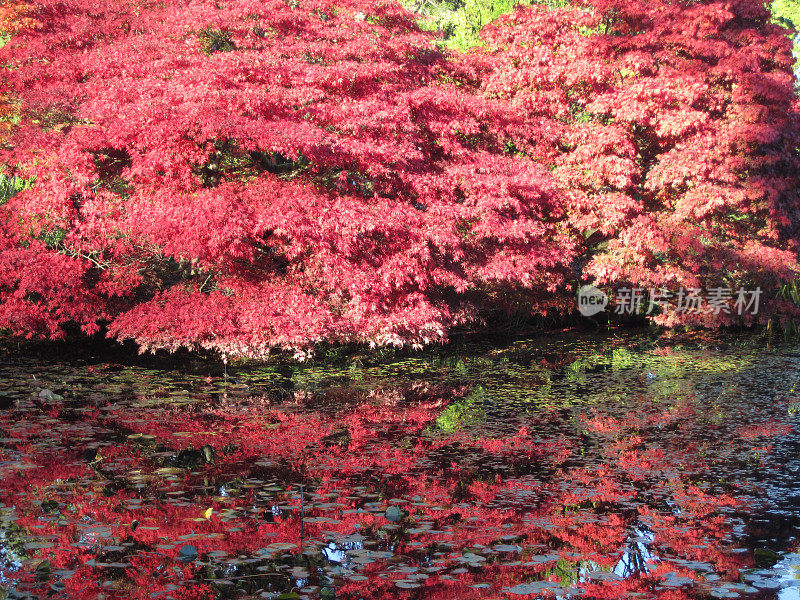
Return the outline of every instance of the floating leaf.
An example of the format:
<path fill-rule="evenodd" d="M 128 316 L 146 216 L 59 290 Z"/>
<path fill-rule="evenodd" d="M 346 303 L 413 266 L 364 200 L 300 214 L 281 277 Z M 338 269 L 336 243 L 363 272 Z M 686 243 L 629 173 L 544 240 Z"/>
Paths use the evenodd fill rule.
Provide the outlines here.
<path fill-rule="evenodd" d="M 191 562 L 197 559 L 198 555 L 198 551 L 196 547 L 192 545 L 185 545 L 180 548 L 178 556 L 179 560 L 183 562 Z"/>

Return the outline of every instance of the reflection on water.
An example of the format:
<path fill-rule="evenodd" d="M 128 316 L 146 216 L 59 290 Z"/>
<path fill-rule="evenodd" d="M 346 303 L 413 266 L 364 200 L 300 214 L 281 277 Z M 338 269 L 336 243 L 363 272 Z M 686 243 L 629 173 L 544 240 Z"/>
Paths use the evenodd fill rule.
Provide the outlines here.
<path fill-rule="evenodd" d="M 627 541 L 626 546 L 619 561 L 614 568 L 613 573 L 622 578 L 626 578 L 638 575 L 643 575 L 653 569 L 658 559 L 651 551 L 651 547 L 655 539 L 653 532 L 643 525 L 634 525 L 633 530 Z"/>
<path fill-rule="evenodd" d="M 363 357 L 343 366 L 283 365 L 239 367 L 230 381 L 212 374 L 162 370 L 83 359 L 60 361 L 6 353 L 0 372 L 0 581 L 10 597 L 203 599 L 210 598 L 334 599 L 589 598 L 606 599 L 799 598 L 800 437 L 797 432 L 800 357 L 793 350 L 716 343 L 712 346 L 563 336 L 497 348 L 476 348 L 373 363 Z"/>

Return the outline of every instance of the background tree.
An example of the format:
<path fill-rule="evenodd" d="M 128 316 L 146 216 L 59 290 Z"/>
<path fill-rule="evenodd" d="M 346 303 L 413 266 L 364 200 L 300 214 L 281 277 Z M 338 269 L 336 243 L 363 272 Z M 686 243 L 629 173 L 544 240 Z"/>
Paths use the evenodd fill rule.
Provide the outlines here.
<path fill-rule="evenodd" d="M 424 28 L 432 31 L 441 32 L 445 45 L 454 49 L 463 50 L 483 44 L 480 34 L 481 29 L 501 15 L 509 12 L 519 5 L 530 5 L 532 0 L 412 0 L 403 3 L 406 7 L 422 16 L 421 23 Z"/>
<path fill-rule="evenodd" d="M 794 31 L 791 35 L 793 42 L 793 54 L 796 62 L 800 55 L 800 39 L 797 34 L 798 26 L 800 23 L 800 3 L 796 0 L 776 0 L 771 3 L 770 7 L 774 20 L 778 23 Z M 795 65 L 795 75 L 798 71 L 797 65 Z"/>

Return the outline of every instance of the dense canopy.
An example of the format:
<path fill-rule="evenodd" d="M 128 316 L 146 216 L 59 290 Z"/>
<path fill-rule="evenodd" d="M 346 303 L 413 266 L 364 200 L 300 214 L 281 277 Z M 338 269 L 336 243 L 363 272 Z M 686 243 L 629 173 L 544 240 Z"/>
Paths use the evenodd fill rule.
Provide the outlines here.
<path fill-rule="evenodd" d="M 443 50 L 436 33 L 422 31 L 416 15 L 394 2 L 275 0 L 172 1 L 38 0 L 23 11 L 10 12 L 21 26 L 0 25 L 14 34 L 0 52 L 11 115 L 0 161 L 29 185 L 0 206 L 0 325 L 20 334 L 62 336 L 66 325 L 137 341 L 142 348 L 207 347 L 229 354 L 262 355 L 274 346 L 302 349 L 322 340 L 416 345 L 446 338 L 448 329 L 500 308 L 522 307 L 530 314 L 572 310 L 578 285 L 720 288 L 759 287 L 772 291 L 762 315 L 793 310 L 774 298 L 774 290 L 797 275 L 797 115 L 794 109 L 791 45 L 786 29 L 772 23 L 764 4 L 753 0 L 726 2 L 599 2 L 558 7 L 524 6 L 482 29 L 483 44 L 466 53 Z M 728 323 L 740 317 L 723 311 L 682 315 L 666 310 L 660 322 Z"/>

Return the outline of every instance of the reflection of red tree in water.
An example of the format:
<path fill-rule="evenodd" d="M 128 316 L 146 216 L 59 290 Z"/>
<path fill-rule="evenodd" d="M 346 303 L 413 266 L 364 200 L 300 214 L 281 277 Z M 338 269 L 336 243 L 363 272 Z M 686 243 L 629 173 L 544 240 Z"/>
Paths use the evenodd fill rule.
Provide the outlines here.
<path fill-rule="evenodd" d="M 290 589 L 298 578 L 268 566 L 287 561 L 301 564 L 300 548 L 325 548 L 332 540 L 357 533 L 380 553 L 352 569 L 367 579 L 334 573 L 338 598 L 481 598 L 530 581 L 565 581 L 587 567 L 613 570 L 635 523 L 646 523 L 668 556 L 712 564 L 718 573 L 734 576 L 744 560 L 724 550 L 730 527 L 722 508 L 737 506 L 734 499 L 686 476 L 708 470 L 699 453 L 672 438 L 653 435 L 666 425 L 692 434 L 692 402 L 659 415 L 638 411 L 614 418 L 597 412 L 581 420 L 586 433 L 572 441 L 540 440 L 527 427 L 502 435 L 480 430 L 444 433 L 433 426 L 445 403 L 446 394 L 414 392 L 413 400 L 391 391 L 343 407 L 310 411 L 303 402 L 279 405 L 253 399 L 213 406 L 146 409 L 115 405 L 84 412 L 64 402 L 29 404 L 2 416 L 0 427 L 8 435 L 3 452 L 2 502 L 16 508 L 16 522 L 47 547 L 33 550 L 28 567 L 8 573 L 22 588 L 44 586 L 29 567 L 48 559 L 54 580 L 62 569 L 75 572 L 62 580 L 69 598 L 148 598 L 157 592 L 185 600 L 214 595 L 225 562 L 240 561 L 230 581 L 253 581 L 253 588 Z M 654 587 L 668 570 L 695 579 L 696 575 L 666 564 L 627 580 L 571 581 L 592 598 L 624 598 L 639 592 L 667 600 L 690 597 L 683 592 Z M 409 513 L 397 523 L 389 523 L 382 509 L 393 504 Z M 741 435 L 761 443 L 769 428 L 753 426 Z M 181 562 L 180 549 L 191 543 L 200 559 Z M 300 482 L 306 490 L 301 541 Z M 92 443 L 117 436 L 120 443 L 103 443 L 95 455 Z M 320 573 L 308 573 L 307 584 L 321 585 Z M 419 588 L 397 587 L 399 579 Z M 489 581 L 491 588 L 471 587 Z"/>

